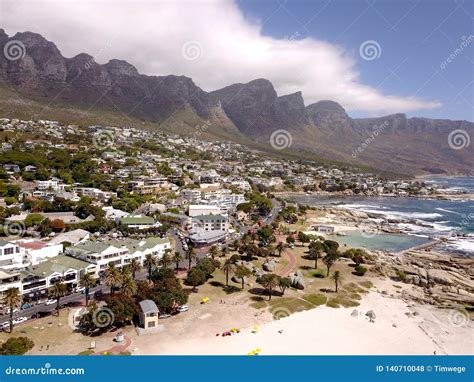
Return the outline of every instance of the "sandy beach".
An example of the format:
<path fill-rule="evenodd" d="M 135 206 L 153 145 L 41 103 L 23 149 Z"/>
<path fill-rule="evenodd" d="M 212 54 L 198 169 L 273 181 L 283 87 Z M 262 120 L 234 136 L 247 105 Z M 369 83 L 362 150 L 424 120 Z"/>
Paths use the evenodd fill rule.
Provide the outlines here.
<path fill-rule="evenodd" d="M 326 306 L 294 314 L 289 317 L 261 324 L 257 333 L 253 332 L 254 326 L 241 329 L 241 333 L 228 337 L 205 335 L 166 339 L 157 333 L 155 342 L 150 336 L 135 338 L 133 354 L 228 355 L 244 355 L 255 349 L 261 349 L 260 355 L 313 355 L 332 354 L 336 355 L 351 354 L 355 355 L 372 354 L 388 355 L 407 354 L 419 355 L 444 354 L 473 354 L 473 322 L 461 321 L 453 322 L 452 311 L 439 309 L 432 306 L 408 304 L 401 299 L 374 291 L 366 294 L 357 308 L 343 308 L 335 309 Z M 374 322 L 370 322 L 365 313 L 372 309 L 376 315 Z M 228 316 L 229 327 L 232 327 L 232 317 Z M 359 313 L 355 317 L 354 310 Z"/>

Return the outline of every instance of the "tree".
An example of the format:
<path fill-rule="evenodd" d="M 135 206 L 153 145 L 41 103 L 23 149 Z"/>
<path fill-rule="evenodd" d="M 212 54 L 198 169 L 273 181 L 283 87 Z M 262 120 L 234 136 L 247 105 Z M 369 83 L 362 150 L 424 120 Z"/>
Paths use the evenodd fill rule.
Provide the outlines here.
<path fill-rule="evenodd" d="M 139 261 L 135 258 L 132 258 L 132 259 L 129 265 L 132 276 L 135 281 L 136 277 L 136 273 L 140 271 L 141 270 L 141 266 Z"/>
<path fill-rule="evenodd" d="M 66 226 L 65 225 L 64 221 L 60 219 L 55 219 L 50 222 L 50 227 L 56 232 L 60 232 L 64 230 Z"/>
<path fill-rule="evenodd" d="M 172 260 L 170 255 L 169 250 L 166 250 L 163 255 L 159 261 L 159 265 L 164 268 L 168 268 L 172 263 Z"/>
<path fill-rule="evenodd" d="M 310 240 L 308 236 L 304 232 L 300 231 L 299 233 L 298 231 L 298 239 L 301 243 L 303 247 L 304 245 L 304 244 L 309 242 Z"/>
<path fill-rule="evenodd" d="M 290 245 L 295 243 L 295 239 L 294 237 L 290 235 L 291 236 L 287 236 L 286 240 L 287 244 L 289 244 Z"/>
<path fill-rule="evenodd" d="M 222 266 L 221 270 L 225 273 L 226 277 L 226 286 L 228 286 L 228 284 L 229 274 L 230 274 L 234 273 L 235 269 L 235 265 L 233 264 L 228 260 L 222 265 Z"/>
<path fill-rule="evenodd" d="M 106 300 L 107 307 L 112 311 L 113 315 L 112 317 L 114 325 L 118 326 L 122 326 L 127 324 L 131 322 L 136 314 L 138 314 L 138 308 L 133 298 L 127 295 L 122 294 L 118 294 L 110 297 Z M 112 324 L 112 322 L 109 323 Z"/>
<path fill-rule="evenodd" d="M 137 292 L 137 285 L 130 271 L 128 271 L 123 274 L 120 289 L 123 294 L 127 296 L 134 296 Z"/>
<path fill-rule="evenodd" d="M 279 276 L 276 276 L 278 275 L 272 273 L 268 273 L 261 276 L 256 279 L 257 283 L 263 286 L 269 296 L 269 301 L 271 301 L 271 296 L 272 298 L 273 291 L 277 286 L 279 282 Z"/>
<path fill-rule="evenodd" d="M 176 268 L 176 273 L 178 271 L 180 262 L 184 260 L 184 259 L 180 252 L 178 251 L 176 251 L 173 256 L 172 259 L 172 260 L 175 264 Z"/>
<path fill-rule="evenodd" d="M 66 285 L 61 278 L 60 280 L 56 282 L 53 286 L 50 291 L 50 295 L 54 298 L 56 298 L 56 310 L 58 315 L 59 315 L 59 311 L 60 301 L 61 298 L 66 295 L 67 290 L 67 286 Z"/>
<path fill-rule="evenodd" d="M 291 285 L 291 280 L 287 277 L 280 277 L 278 284 L 279 287 L 281 291 L 282 295 L 284 295 L 286 289 L 290 287 Z"/>
<path fill-rule="evenodd" d="M 218 248 L 214 245 L 210 247 L 209 253 L 212 259 L 213 259 L 218 256 L 219 252 Z"/>
<path fill-rule="evenodd" d="M 186 284 L 191 285 L 193 288 L 193 292 L 197 292 L 196 287 L 205 283 L 206 281 L 206 274 L 201 269 L 197 267 L 193 267 L 188 273 L 186 279 Z"/>
<path fill-rule="evenodd" d="M 309 246 L 309 254 L 310 258 L 315 260 L 315 267 L 313 268 L 317 269 L 318 265 L 318 260 L 321 256 L 324 250 L 324 244 L 319 241 L 313 241 Z"/>
<path fill-rule="evenodd" d="M 325 276 L 329 276 L 330 269 L 338 257 L 336 254 L 327 254 L 323 259 L 323 261 L 325 264 L 327 268 L 327 275 Z"/>
<path fill-rule="evenodd" d="M 23 355 L 34 347 L 34 344 L 32 340 L 26 337 L 12 337 L 7 340 L 0 348 L 0 355 Z"/>
<path fill-rule="evenodd" d="M 203 258 L 198 261 L 195 267 L 201 269 L 205 275 L 206 279 L 208 279 L 216 269 L 216 263 L 218 263 L 218 261 L 207 258 Z"/>
<path fill-rule="evenodd" d="M 188 262 L 188 270 L 192 269 L 191 268 L 192 261 L 196 259 L 197 257 L 197 256 L 194 249 L 192 248 L 191 248 L 187 251 L 186 255 Z"/>
<path fill-rule="evenodd" d="M 96 281 L 90 273 L 86 273 L 82 274 L 79 281 L 79 285 L 85 289 L 86 307 L 88 306 L 89 300 L 89 290 L 95 285 Z"/>
<path fill-rule="evenodd" d="M 338 247 L 339 249 L 339 245 L 336 241 L 330 240 L 325 240 L 323 244 L 325 248 L 327 254 L 333 254 L 337 253 Z"/>
<path fill-rule="evenodd" d="M 144 266 L 147 268 L 148 272 L 148 277 L 151 281 L 151 277 L 153 269 L 157 266 L 157 262 L 155 257 L 153 255 L 149 254 L 147 254 L 144 261 Z"/>
<path fill-rule="evenodd" d="M 275 248 L 278 253 L 279 257 L 281 257 L 281 255 L 285 247 L 284 243 L 283 242 L 279 242 L 276 246 Z"/>
<path fill-rule="evenodd" d="M 110 287 L 110 294 L 113 295 L 115 290 L 116 285 L 120 283 L 122 278 L 122 276 L 118 269 L 116 268 L 114 264 L 110 263 L 109 263 L 107 268 L 105 272 L 105 284 Z"/>
<path fill-rule="evenodd" d="M 9 306 L 9 314 L 10 330 L 10 334 L 13 330 L 13 310 L 20 306 L 22 299 L 22 297 L 20 293 L 18 288 L 8 288 L 4 294 L 3 303 L 8 306 Z"/>
<path fill-rule="evenodd" d="M 341 284 L 342 278 L 342 277 L 339 271 L 336 271 L 332 274 L 331 279 L 334 281 L 335 285 L 335 291 L 337 294 L 338 290 L 338 286 L 340 282 Z"/>
<path fill-rule="evenodd" d="M 242 265 L 237 265 L 235 272 L 236 277 L 241 279 L 242 287 L 243 290 L 244 288 L 244 286 L 245 278 L 251 276 L 252 274 L 252 272 L 246 267 Z"/>

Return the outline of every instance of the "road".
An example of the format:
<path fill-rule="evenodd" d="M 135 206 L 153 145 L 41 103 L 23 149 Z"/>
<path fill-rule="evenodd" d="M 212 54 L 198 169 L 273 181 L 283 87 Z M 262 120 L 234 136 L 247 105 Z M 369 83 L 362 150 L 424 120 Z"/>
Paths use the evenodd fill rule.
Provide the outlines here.
<path fill-rule="evenodd" d="M 56 310 L 56 303 L 51 305 L 45 305 L 44 303 L 40 303 L 30 308 L 22 310 L 18 312 L 14 313 L 14 318 L 24 316 L 30 319 L 32 315 L 39 313 L 43 313 L 52 312 Z M 60 305 L 68 303 L 77 302 L 81 300 L 85 299 L 85 295 L 80 293 L 75 293 L 62 297 L 60 300 Z M 104 294 L 108 288 L 104 285 L 100 285 L 93 288 L 91 288 L 89 294 L 93 296 L 96 291 L 102 291 Z M 0 316 L 0 323 L 3 323 L 9 321 L 9 314 Z"/>

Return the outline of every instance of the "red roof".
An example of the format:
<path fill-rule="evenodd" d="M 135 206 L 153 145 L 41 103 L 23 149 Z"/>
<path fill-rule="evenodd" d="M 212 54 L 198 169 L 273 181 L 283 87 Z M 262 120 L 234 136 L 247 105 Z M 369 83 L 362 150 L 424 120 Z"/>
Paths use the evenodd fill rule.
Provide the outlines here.
<path fill-rule="evenodd" d="M 28 242 L 18 242 L 18 245 L 21 247 L 36 250 L 44 248 L 46 245 L 46 244 L 40 241 L 30 241 Z"/>

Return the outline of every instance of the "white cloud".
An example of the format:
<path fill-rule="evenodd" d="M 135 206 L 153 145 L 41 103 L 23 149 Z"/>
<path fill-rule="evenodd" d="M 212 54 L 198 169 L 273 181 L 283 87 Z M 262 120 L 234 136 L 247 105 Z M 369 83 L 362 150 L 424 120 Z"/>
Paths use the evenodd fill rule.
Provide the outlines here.
<path fill-rule="evenodd" d="M 82 52 L 90 53 L 100 64 L 114 58 L 127 60 L 145 74 L 156 75 L 176 74 L 192 77 L 196 84 L 206 90 L 213 90 L 238 82 L 247 82 L 257 78 L 266 78 L 272 81 L 277 91 L 281 95 L 301 90 L 307 104 L 323 99 L 339 101 L 348 111 L 361 111 L 371 114 L 380 114 L 392 112 L 408 112 L 421 109 L 430 109 L 441 106 L 438 102 L 427 102 L 414 97 L 387 95 L 372 87 L 361 83 L 355 67 L 355 57 L 351 57 L 343 48 L 310 38 L 295 40 L 276 39 L 261 34 L 261 24 L 247 20 L 236 4 L 230 0 L 173 1 L 141 0 L 95 0 L 70 1 L 60 0 L 1 0 L 2 25 L 9 35 L 28 30 L 39 33 L 55 43 L 64 55 L 70 57 Z"/>

